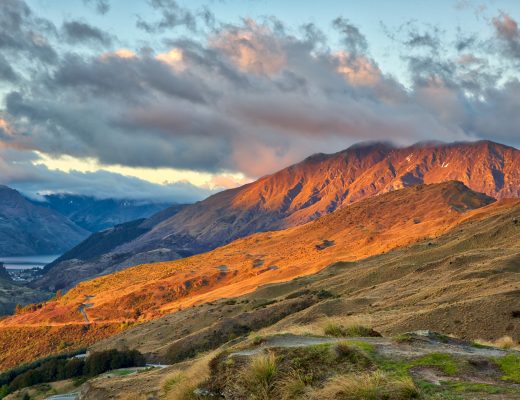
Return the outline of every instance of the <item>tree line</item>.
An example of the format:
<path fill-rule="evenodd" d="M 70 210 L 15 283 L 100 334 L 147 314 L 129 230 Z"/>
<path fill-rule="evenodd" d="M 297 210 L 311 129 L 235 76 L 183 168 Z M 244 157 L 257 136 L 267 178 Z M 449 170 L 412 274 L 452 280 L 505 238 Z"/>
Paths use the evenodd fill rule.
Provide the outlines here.
<path fill-rule="evenodd" d="M 16 369 L 0 374 L 0 399 L 8 394 L 20 389 L 38 384 L 53 382 L 61 380 L 84 377 L 87 378 L 95 376 L 114 369 L 142 366 L 145 366 L 145 360 L 143 355 L 137 350 L 125 350 L 121 351 L 113 349 L 99 352 L 94 352 L 84 359 L 74 357 L 72 358 L 57 357 L 38 363 L 34 363 L 33 367 L 25 367 Z"/>

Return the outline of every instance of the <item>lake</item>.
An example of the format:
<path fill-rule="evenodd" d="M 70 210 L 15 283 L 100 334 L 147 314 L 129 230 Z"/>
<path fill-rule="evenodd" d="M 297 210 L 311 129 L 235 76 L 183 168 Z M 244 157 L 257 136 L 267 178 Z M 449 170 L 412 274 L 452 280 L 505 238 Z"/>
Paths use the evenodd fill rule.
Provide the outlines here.
<path fill-rule="evenodd" d="M 36 255 L 34 256 L 24 256 L 8 257 L 4 257 L 0 256 L 0 262 L 3 262 L 6 269 L 16 269 L 16 270 L 36 268 L 43 268 L 47 264 L 57 259 L 61 255 Z"/>

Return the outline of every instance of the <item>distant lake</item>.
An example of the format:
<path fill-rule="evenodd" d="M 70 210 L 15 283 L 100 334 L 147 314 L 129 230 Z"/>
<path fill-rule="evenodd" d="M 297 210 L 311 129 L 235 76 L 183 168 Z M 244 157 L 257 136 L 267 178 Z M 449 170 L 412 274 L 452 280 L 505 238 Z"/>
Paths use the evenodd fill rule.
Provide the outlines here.
<path fill-rule="evenodd" d="M 24 256 L 8 257 L 4 257 L 0 256 L 0 262 L 3 262 L 6 269 L 21 269 L 42 268 L 47 264 L 57 259 L 61 255 L 37 255 L 35 256 Z"/>

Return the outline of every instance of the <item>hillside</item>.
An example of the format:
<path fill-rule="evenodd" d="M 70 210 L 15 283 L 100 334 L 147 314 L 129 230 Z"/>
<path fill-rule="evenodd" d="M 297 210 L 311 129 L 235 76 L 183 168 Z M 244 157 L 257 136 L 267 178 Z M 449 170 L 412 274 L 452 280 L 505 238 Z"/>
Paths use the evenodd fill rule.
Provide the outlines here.
<path fill-rule="evenodd" d="M 84 322 L 84 316 L 77 311 L 82 307 L 87 313 L 92 331 L 111 324 L 97 335 L 97 339 L 118 331 L 122 322 L 146 321 L 181 309 L 227 297 L 233 297 L 252 292 L 261 285 L 287 281 L 300 276 L 313 274 L 338 261 L 354 261 L 390 251 L 398 247 L 409 245 L 426 238 L 426 242 L 420 245 L 421 249 L 437 248 L 431 239 L 451 230 L 467 220 L 495 219 L 506 220 L 513 227 L 511 214 L 518 213 L 518 201 L 493 203 L 493 199 L 470 190 L 460 183 L 450 182 L 442 184 L 412 187 L 367 199 L 310 223 L 283 231 L 257 234 L 210 252 L 172 262 L 138 266 L 79 284 L 60 299 L 46 303 L 39 309 L 5 319 L 0 324 L 0 329 L 12 332 L 23 331 L 25 335 L 39 335 L 43 343 L 33 342 L 26 348 L 10 349 L 17 354 L 6 355 L 5 365 L 22 357 L 31 357 L 31 352 L 45 353 L 56 339 L 65 340 L 70 331 L 76 346 L 83 340 L 96 340 L 92 337 L 79 340 L 75 332 Z M 382 273 L 378 279 L 394 281 L 398 276 L 394 270 Z M 411 284 L 415 293 L 421 290 L 422 286 Z M 377 281 L 367 276 L 365 281 L 367 285 Z M 8 344 L 0 344 L 0 348 L 10 348 Z M 511 228 L 507 228 L 506 235 L 511 235 Z M 432 274 L 425 274 L 425 278 L 432 279 Z M 359 268 L 360 273 L 370 270 Z"/>
<path fill-rule="evenodd" d="M 52 294 L 47 292 L 31 289 L 10 280 L 8 276 L 0 276 L 0 317 L 14 312 L 16 305 L 20 305 L 25 306 L 25 305 L 46 300 L 52 297 Z"/>
<path fill-rule="evenodd" d="M 35 204 L 52 209 L 67 217 L 77 225 L 90 232 L 98 232 L 117 225 L 131 221 L 140 219 L 147 218 L 172 205 L 167 203 L 159 203 L 147 201 L 126 199 L 97 199 L 93 197 L 76 195 L 62 194 L 43 195 L 44 201 L 35 202 Z"/>
<path fill-rule="evenodd" d="M 446 144 L 428 143 L 402 148 L 380 143 L 354 146 L 341 152 L 329 155 L 319 154 L 308 158 L 300 163 L 241 187 L 216 194 L 203 201 L 187 207 L 177 214 L 158 223 L 148 223 L 149 231 L 93 260 L 87 259 L 73 260 L 55 264 L 48 272 L 48 276 L 36 284 L 40 287 L 54 289 L 53 283 L 58 276 L 71 277 L 64 283 L 67 287 L 84 279 L 141 263 L 169 260 L 203 252 L 256 232 L 277 230 L 300 225 L 332 212 L 337 209 L 375 195 L 422 183 L 428 184 L 456 180 L 461 181 L 473 190 L 485 193 L 497 199 L 520 196 L 520 150 L 490 142 L 484 142 Z"/>
<path fill-rule="evenodd" d="M 101 257 L 110 252 L 117 247 L 142 235 L 150 230 L 150 226 L 171 217 L 183 209 L 187 205 L 174 205 L 160 211 L 147 219 L 140 219 L 120 224 L 100 232 L 94 233 L 82 242 L 45 267 L 43 271 L 45 275 L 37 281 L 31 283 L 32 286 L 41 287 L 51 287 L 55 290 L 63 289 L 70 285 L 73 281 L 79 281 L 86 276 L 92 277 L 96 272 L 103 273 L 103 268 L 97 267 L 93 269 L 81 270 L 77 270 L 76 266 L 81 265 L 83 261 L 89 261 L 96 262 Z M 66 275 L 59 274 L 54 273 L 60 271 L 55 268 L 56 264 L 67 271 L 74 270 L 76 275 L 67 279 Z"/>
<path fill-rule="evenodd" d="M 0 255 L 7 256 L 53 254 L 60 254 L 76 245 L 88 236 L 88 232 L 55 211 L 33 204 L 27 200 L 18 192 L 5 186 L 0 186 Z"/>

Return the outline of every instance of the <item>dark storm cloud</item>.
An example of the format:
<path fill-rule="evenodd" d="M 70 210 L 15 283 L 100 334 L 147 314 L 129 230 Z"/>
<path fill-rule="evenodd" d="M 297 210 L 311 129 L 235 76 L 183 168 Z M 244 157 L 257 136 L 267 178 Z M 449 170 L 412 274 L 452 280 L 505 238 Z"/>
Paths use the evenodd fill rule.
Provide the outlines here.
<path fill-rule="evenodd" d="M 87 23 L 80 21 L 68 21 L 63 23 L 62 29 L 67 40 L 71 43 L 89 43 L 100 44 L 108 47 L 111 43 L 111 39 L 109 35 L 101 30 Z"/>

